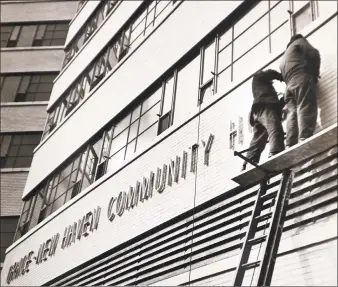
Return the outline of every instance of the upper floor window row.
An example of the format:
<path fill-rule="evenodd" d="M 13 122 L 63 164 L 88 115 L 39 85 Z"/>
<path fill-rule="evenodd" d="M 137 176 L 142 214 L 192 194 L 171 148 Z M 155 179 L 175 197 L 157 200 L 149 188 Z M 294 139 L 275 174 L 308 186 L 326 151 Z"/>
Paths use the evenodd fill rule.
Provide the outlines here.
<path fill-rule="evenodd" d="M 50 22 L 34 24 L 25 24 L 21 23 L 15 24 L 3 24 L 0 26 L 1 38 L 1 47 L 27 47 L 50 46 L 64 46 L 68 30 L 68 22 L 61 21 L 63 22 Z"/>
<path fill-rule="evenodd" d="M 25 168 L 30 167 L 33 156 L 33 152 L 39 142 L 41 138 L 41 133 L 17 133 L 13 134 L 1 134 L 0 137 L 1 154 L 0 161 L 0 168 Z"/>
<path fill-rule="evenodd" d="M 258 5 L 254 7 L 246 16 L 256 13 L 257 17 L 250 23 L 246 22 L 247 27 L 236 37 L 233 29 L 240 29 L 240 22 L 217 32 L 213 40 L 201 45 L 199 53 L 194 55 L 189 55 L 189 59 L 184 59 L 184 64 L 178 63 L 162 82 L 156 83 L 141 95 L 141 99 L 134 103 L 132 108 L 119 118 L 113 119 L 110 124 L 91 139 L 68 160 L 50 176 L 31 195 L 25 203 L 29 216 L 21 216 L 16 238 L 18 238 L 68 201 L 105 174 L 115 171 L 122 166 L 123 162 L 133 157 L 135 153 L 148 147 L 156 137 L 175 123 L 179 124 L 189 117 L 189 113 L 196 111 L 196 107 L 212 96 L 216 90 L 225 87 L 235 80 L 243 79 L 243 75 L 236 70 L 255 64 L 259 70 L 265 60 L 259 59 L 260 66 L 257 66 L 257 55 L 256 48 L 261 44 L 267 55 L 274 50 L 277 45 L 285 47 L 291 36 L 291 26 L 289 25 L 288 2 L 282 1 L 276 5 L 264 6 L 267 1 L 263 1 Z M 240 52 L 237 58 L 228 53 L 222 54 L 228 46 L 232 52 L 232 45 L 236 46 L 236 42 L 241 37 L 250 37 L 251 43 L 245 50 Z M 264 34 L 257 35 L 252 29 L 269 14 L 273 15 L 282 13 L 286 14 L 277 20 L 270 16 Z M 274 35 L 283 36 L 283 41 L 278 37 Z M 65 184 L 59 189 L 59 183 Z M 265 26 L 259 26 L 260 30 Z"/>
<path fill-rule="evenodd" d="M 63 67 L 67 65 L 79 50 L 85 43 L 94 32 L 100 25 L 110 12 L 116 5 L 118 2 L 118 0 L 104 0 L 98 5 L 93 14 L 89 18 L 84 25 L 78 32 L 75 37 L 71 41 L 65 50 L 66 55 L 63 63 Z M 81 1 L 84 5 L 85 1 Z M 79 7 L 80 5 L 82 3 L 79 3 Z"/>
<path fill-rule="evenodd" d="M 88 0 L 80 0 L 78 4 L 77 11 L 78 12 L 84 5 L 87 1 Z"/>
<path fill-rule="evenodd" d="M 8 75 L 4 74 L 0 75 L 0 80 L 1 102 L 17 102 L 40 101 L 48 101 L 50 97 L 53 85 L 53 82 L 58 73 L 34 73 L 32 74 Z"/>
<path fill-rule="evenodd" d="M 44 139 L 62 120 L 65 117 L 75 108 L 104 77 L 127 55 L 130 49 L 140 44 L 144 37 L 149 34 L 154 27 L 155 23 L 159 23 L 170 11 L 169 7 L 174 6 L 172 1 L 157 1 L 151 1 L 130 24 L 127 24 L 126 28 L 110 42 L 108 46 L 104 48 L 98 56 L 81 74 L 60 98 L 56 104 L 52 108 L 49 112 L 48 121 L 43 134 Z"/>

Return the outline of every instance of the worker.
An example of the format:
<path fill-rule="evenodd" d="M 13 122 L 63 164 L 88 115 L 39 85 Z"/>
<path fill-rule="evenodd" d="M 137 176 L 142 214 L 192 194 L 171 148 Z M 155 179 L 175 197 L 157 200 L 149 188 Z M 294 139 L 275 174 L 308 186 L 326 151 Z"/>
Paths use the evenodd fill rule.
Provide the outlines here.
<path fill-rule="evenodd" d="M 287 148 L 292 146 L 312 136 L 315 130 L 317 118 L 317 98 L 316 93 L 318 80 L 320 77 L 320 63 L 321 61 L 319 51 L 312 46 L 301 34 L 292 36 L 281 61 L 280 66 L 281 73 L 286 83 L 285 104 L 286 102 L 286 144 Z"/>
<path fill-rule="evenodd" d="M 282 107 L 275 89 L 273 85 L 273 80 L 283 81 L 283 76 L 278 72 L 272 69 L 264 71 L 259 71 L 253 76 L 252 83 L 252 93 L 254 98 L 250 113 L 249 120 L 250 124 L 253 128 L 253 137 L 251 141 L 247 155 L 247 158 L 256 163 L 259 162 L 261 154 L 265 148 L 268 138 L 270 147 L 269 158 L 285 149 L 284 142 L 284 133 L 282 125 Z M 243 163 L 242 171 L 246 169 L 247 162 Z"/>

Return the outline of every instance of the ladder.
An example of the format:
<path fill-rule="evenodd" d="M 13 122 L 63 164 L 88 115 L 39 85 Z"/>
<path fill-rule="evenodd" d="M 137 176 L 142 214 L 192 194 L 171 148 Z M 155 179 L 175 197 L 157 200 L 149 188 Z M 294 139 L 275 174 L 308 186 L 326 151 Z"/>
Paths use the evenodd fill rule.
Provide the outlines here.
<path fill-rule="evenodd" d="M 284 223 L 288 201 L 292 186 L 294 174 L 294 171 L 290 169 L 283 171 L 280 184 L 277 193 L 266 193 L 269 180 L 276 173 L 269 173 L 256 164 L 255 166 L 267 172 L 266 178 L 261 181 L 260 184 L 250 221 L 249 220 L 248 230 L 243 241 L 239 261 L 235 271 L 235 277 L 233 282 L 233 286 L 240 286 L 242 285 L 245 273 L 249 269 L 258 267 L 258 278 L 256 286 L 270 286 L 273 272 Z M 250 254 L 254 245 L 266 242 L 266 243 L 262 251 L 262 257 L 260 260 L 249 262 Z M 264 221 L 269 221 L 267 233 L 257 237 L 255 237 L 259 224 Z M 272 198 L 271 207 L 274 201 L 273 210 L 261 215 L 261 212 L 264 202 Z M 246 151 L 238 152 L 235 151 L 235 155 L 240 157 L 251 163 L 248 159 L 240 154 Z"/>

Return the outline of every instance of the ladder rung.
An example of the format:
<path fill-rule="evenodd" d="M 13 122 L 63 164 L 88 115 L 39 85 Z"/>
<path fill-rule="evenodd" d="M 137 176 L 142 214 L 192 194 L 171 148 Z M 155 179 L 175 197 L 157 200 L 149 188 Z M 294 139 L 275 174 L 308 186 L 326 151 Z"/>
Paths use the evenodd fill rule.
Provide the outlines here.
<path fill-rule="evenodd" d="M 261 235 L 261 236 L 254 238 L 253 238 L 247 241 L 253 244 L 255 244 L 265 241 L 266 237 L 266 235 Z"/>
<path fill-rule="evenodd" d="M 270 219 L 272 216 L 272 212 L 268 212 L 268 213 L 261 215 L 260 215 L 256 217 L 255 218 L 255 219 L 257 222 L 262 221 L 266 219 Z"/>
<path fill-rule="evenodd" d="M 277 195 L 276 194 L 275 192 L 271 193 L 268 193 L 261 196 L 260 199 L 266 200 L 269 199 L 273 198 Z"/>
<path fill-rule="evenodd" d="M 242 264 L 241 267 L 244 268 L 251 268 L 249 267 L 259 266 L 261 261 L 253 261 L 255 262 L 250 262 Z"/>

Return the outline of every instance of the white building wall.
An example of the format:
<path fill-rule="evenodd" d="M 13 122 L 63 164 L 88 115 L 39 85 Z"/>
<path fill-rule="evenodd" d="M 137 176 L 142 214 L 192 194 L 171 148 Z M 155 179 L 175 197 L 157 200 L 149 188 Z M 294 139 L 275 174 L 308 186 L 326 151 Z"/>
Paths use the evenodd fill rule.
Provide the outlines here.
<path fill-rule="evenodd" d="M 57 249 L 56 255 L 38 266 L 33 263 L 30 272 L 16 279 L 11 285 L 39 285 L 104 252 L 192 208 L 195 202 L 196 206 L 236 186 L 230 179 L 240 170 L 241 160 L 233 157 L 229 148 L 229 121 L 240 116 L 244 116 L 244 148 L 248 145 L 251 136 L 249 132 L 246 119 L 250 104 L 250 84 L 244 84 L 201 114 L 200 118 L 196 118 L 165 139 L 149 151 L 103 183 L 98 181 L 44 221 L 44 225 L 38 225 L 14 244 L 8 252 L 2 277 L 3 282 L 10 266 L 31 250 L 37 251 L 40 244 L 58 232 L 62 237 L 64 228 L 97 206 L 101 206 L 101 216 L 98 230 L 77 242 L 66 250 Z M 180 180 L 179 184 L 165 190 L 163 194 L 155 193 L 153 198 L 141 204 L 135 209 L 124 213 L 122 217 L 117 217 L 112 224 L 107 219 L 107 208 L 110 198 L 117 195 L 119 191 L 125 190 L 151 171 L 156 172 L 156 168 L 182 154 L 183 150 L 190 152 L 189 147 L 196 142 L 200 143 L 197 178 L 189 172 L 186 180 Z M 309 37 L 311 43 L 320 50 L 322 58 L 321 80 L 319 86 L 319 105 L 321 110 L 318 123 L 318 130 L 337 121 L 337 114 L 332 107 L 337 105 L 337 53 L 336 38 L 337 18 L 336 17 Z M 295 251 L 281 257 L 277 261 L 273 284 L 280 285 L 286 266 L 294 262 L 294 279 L 290 283 L 327 285 L 336 284 L 331 277 L 326 280 L 324 275 L 336 270 L 334 258 L 326 255 L 336 253 L 336 241 L 331 241 L 315 247 L 307 247 L 302 252 Z M 284 233 L 279 251 L 281 253 L 336 236 L 337 217 L 334 215 L 310 226 Z M 195 280 L 222 271 L 223 266 L 229 266 L 236 262 L 236 252 L 233 256 L 198 269 L 193 268 L 190 280 Z M 100 93 L 116 76 L 108 80 L 82 108 L 88 107 L 87 116 L 90 108 L 102 111 L 105 107 L 94 102 L 96 97 L 109 104 L 108 94 Z M 210 133 L 214 134 L 215 138 L 210 155 L 210 167 L 203 166 L 203 152 L 201 140 L 206 141 Z M 197 285 L 229 285 L 233 277 L 230 273 L 199 281 Z M 160 286 L 182 284 L 189 280 L 189 273 L 183 273 L 153 285 Z M 36 152 L 35 170 L 43 159 L 40 155 L 43 146 Z M 87 133 L 89 129 L 94 133 L 94 125 L 88 123 L 83 130 L 75 135 Z M 85 117 L 80 108 L 65 125 L 70 124 L 76 119 L 78 113 Z M 49 147 L 51 141 L 61 133 L 63 126 L 44 146 Z M 318 19 L 305 33 L 311 31 L 322 19 Z M 308 255 L 309 265 L 303 266 L 303 258 Z M 311 268 L 312 276 L 303 274 L 306 268 Z M 249 285 L 252 275 L 248 274 L 244 285 Z M 55 139 L 54 153 L 60 155 L 58 147 Z M 134 89 L 128 86 L 127 90 L 131 96 Z M 232 108 L 240 101 L 240 109 Z M 116 109 L 108 105 L 107 112 Z M 324 208 L 315 212 L 319 214 L 325 212 Z M 221 92 L 212 101 L 220 98 Z M 207 109 L 208 102 L 201 107 Z M 41 178 L 35 173 L 36 181 Z M 140 82 L 138 90 L 143 86 Z M 236 147 L 241 150 L 241 144 Z M 323 281 L 319 281 L 322 274 Z"/>
<path fill-rule="evenodd" d="M 139 48 L 110 76 L 93 90 L 94 95 L 88 97 L 70 118 L 72 120 L 65 121 L 53 135 L 36 150 L 23 196 L 25 196 L 42 180 L 65 160 L 101 128 L 124 108 L 155 80 L 177 61 L 203 37 L 225 18 L 241 2 L 226 2 L 222 1 L 209 3 L 200 1 L 196 2 L 185 1 Z M 67 145 L 60 149 L 58 144 L 67 138 Z M 186 21 L 186 15 L 191 15 L 192 9 L 194 12 L 189 22 Z M 41 170 L 42 162 L 45 167 Z M 47 156 L 49 161 L 44 161 Z M 131 84 L 126 84 L 126 80 Z"/>

